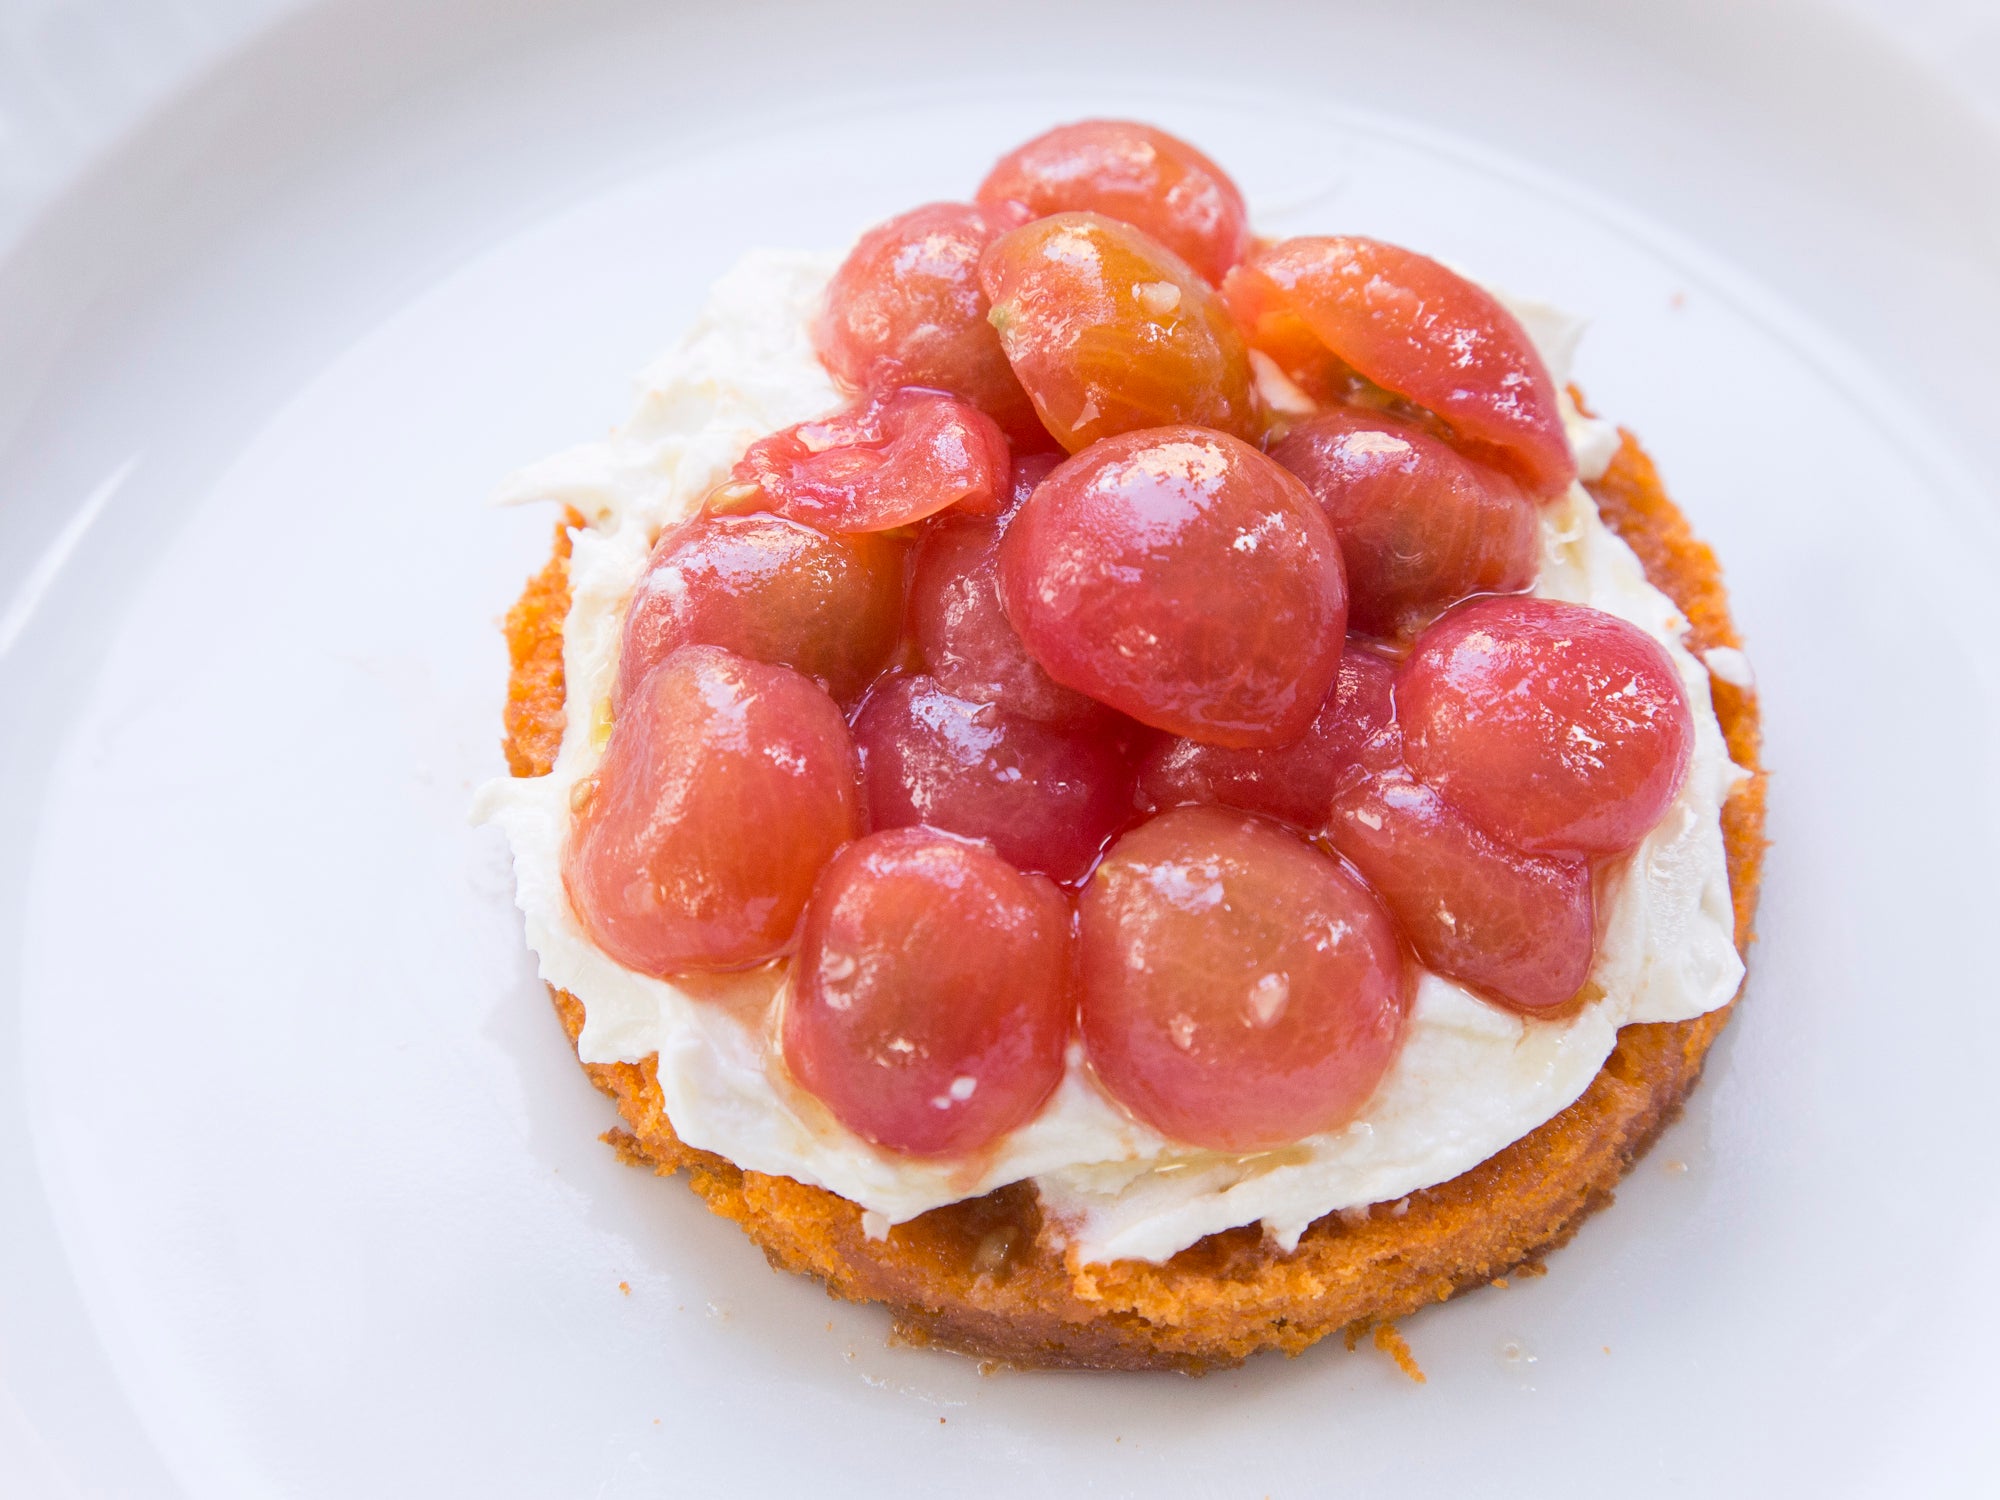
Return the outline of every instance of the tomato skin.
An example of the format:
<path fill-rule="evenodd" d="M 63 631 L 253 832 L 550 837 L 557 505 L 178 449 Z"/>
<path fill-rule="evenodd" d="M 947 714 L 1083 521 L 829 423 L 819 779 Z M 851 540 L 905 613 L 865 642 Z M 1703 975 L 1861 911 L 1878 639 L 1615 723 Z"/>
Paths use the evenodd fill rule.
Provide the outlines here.
<path fill-rule="evenodd" d="M 877 393 L 841 410 L 757 439 L 732 471 L 732 482 L 710 496 L 705 507 L 711 514 L 766 510 L 836 535 L 884 531 L 911 524 L 947 508 L 978 515 L 998 514 L 1010 490 L 1011 453 L 1005 436 L 991 418 L 969 404 L 935 392 L 906 388 Z"/>
<path fill-rule="evenodd" d="M 1510 476 L 1466 458 L 1418 426 L 1378 411 L 1335 406 L 1297 424 L 1270 451 L 1273 458 L 1300 478 L 1321 504 L 1340 544 L 1349 585 L 1349 628 L 1383 638 L 1412 635 L 1444 608 L 1474 594 L 1515 592 L 1533 585 L 1539 564 L 1540 534 L 1537 509 Z"/>
<path fill-rule="evenodd" d="M 909 624 L 928 670 L 948 693 L 1043 722 L 1074 725 L 1106 717 L 1104 706 L 1049 677 L 1031 655 L 1003 613 L 998 586 L 1000 527 L 980 521 L 953 521 L 930 526 L 918 550 L 910 585 Z"/>
<path fill-rule="evenodd" d="M 1156 809 L 1184 805 L 1214 804 L 1257 812 L 1311 832 L 1325 825 L 1336 789 L 1380 764 L 1400 762 L 1400 747 L 1394 736 L 1392 693 L 1395 666 L 1351 639 L 1341 658 L 1337 683 L 1304 735 L 1292 743 L 1269 749 L 1228 749 L 1179 737 L 1164 739 L 1152 746 L 1139 762 L 1138 783 L 1142 803 Z"/>
<path fill-rule="evenodd" d="M 1242 748 L 1285 744 L 1306 731 L 1334 683 L 1343 645 L 1347 598 L 1338 549 L 1317 503 L 1295 478 L 1245 442 L 1205 429 L 1177 426 L 1110 437 L 1058 467 L 1035 491 L 1009 525 L 1000 545 L 1000 590 L 1008 618 L 1049 676 L 1146 724 L 1208 743 Z"/>
<path fill-rule="evenodd" d="M 577 817 L 563 858 L 563 877 L 573 908 L 592 941 L 625 967 L 656 976 L 751 967 L 787 949 L 820 867 L 863 829 L 855 753 L 841 711 L 820 687 L 788 668 L 755 662 L 713 646 L 688 646 L 671 653 L 637 684 L 616 719 L 592 792 Z"/>
<path fill-rule="evenodd" d="M 684 644 L 720 646 L 751 659 L 790 667 L 813 679 L 843 703 L 858 696 L 885 665 L 897 642 L 903 599 L 903 548 L 876 536 L 834 538 L 798 522 L 770 515 L 698 516 L 661 534 L 626 613 L 616 698 L 621 706 L 650 668 Z"/>
<path fill-rule="evenodd" d="M 1410 1000 L 1410 979 L 1390 920 L 1372 894 L 1335 862 L 1274 824 L 1244 813 L 1194 806 L 1165 813 L 1123 836 L 1108 853 L 1079 898 L 1083 1036 L 1087 1055 L 1104 1089 L 1136 1116 L 1174 1139 L 1222 1151 L 1252 1151 L 1288 1143 L 1343 1124 L 1362 1108 L 1397 1054 Z"/>
<path fill-rule="evenodd" d="M 1361 871 L 1425 966 L 1525 1012 L 1557 1008 L 1575 997 L 1588 977 L 1594 950 L 1595 921 L 1591 871 L 1586 862 L 1525 855 L 1488 836 L 1436 792 L 1400 768 L 1360 778 L 1333 797 L 1327 836 L 1332 845 Z"/>
<path fill-rule="evenodd" d="M 1466 451 L 1511 473 L 1538 499 L 1559 495 L 1576 479 L 1554 382 L 1524 328 L 1489 292 L 1427 257 L 1397 246 L 1358 237 L 1310 236 L 1257 247 L 1225 280 L 1223 294 L 1250 341 L 1311 389 L 1323 389 L 1328 354 L 1369 380 L 1436 414 Z"/>
<path fill-rule="evenodd" d="M 854 720 L 853 731 L 862 760 L 864 792 L 872 823 L 877 829 L 922 824 L 963 837 L 986 840 L 1013 865 L 1066 882 L 1082 876 L 1112 833 L 1132 818 L 1131 775 L 1122 745 L 1098 725 L 1060 728 L 952 696 L 927 676 L 896 675 L 876 685 Z"/>
<path fill-rule="evenodd" d="M 981 277 L 1002 346 L 1049 433 L 1072 454 L 1112 435 L 1166 424 L 1193 423 L 1253 440 L 1261 435 L 1246 346 L 1217 294 L 1183 260 L 1130 226 L 1094 213 L 1062 213 L 1033 221 L 994 240 L 981 261 Z"/>
<path fill-rule="evenodd" d="M 1130 121 L 1094 119 L 1057 127 L 1013 150 L 998 161 L 978 190 L 977 202 L 996 211 L 1014 205 L 1036 218 L 1067 211 L 1090 211 L 1130 224 L 1167 247 L 1213 285 L 1244 256 L 1251 244 L 1247 210 L 1241 192 L 1223 170 L 1192 145 L 1154 127 Z"/>
<path fill-rule="evenodd" d="M 1635 847 L 1659 821 L 1685 779 L 1692 752 L 1694 720 L 1673 660 L 1656 640 L 1621 618 L 1585 606 L 1518 596 L 1472 600 L 1446 613 L 1420 637 L 1397 674 L 1396 697 L 1408 766 L 1487 832 L 1523 852 L 1571 857 L 1611 856 Z"/>
<path fill-rule="evenodd" d="M 926 829 L 878 831 L 841 851 L 822 874 L 803 922 L 800 949 L 780 1028 L 781 1054 L 794 1077 L 852 1131 L 889 1150 L 919 1156 L 958 1155 L 978 1150 L 1033 1117 L 1061 1081 L 1075 1010 L 1072 916 L 1067 901 L 1047 879 L 1020 873 L 988 849 Z"/>
<path fill-rule="evenodd" d="M 977 279 L 980 257 L 995 237 L 1018 221 L 1018 213 L 1004 209 L 989 212 L 968 204 L 941 202 L 920 206 L 866 231 L 832 278 L 814 332 L 816 350 L 831 375 L 852 391 L 877 391 L 911 385 L 945 392 L 977 406 L 1012 436 L 1026 440 L 1040 436 L 1040 426 L 988 320 L 989 305 Z"/>

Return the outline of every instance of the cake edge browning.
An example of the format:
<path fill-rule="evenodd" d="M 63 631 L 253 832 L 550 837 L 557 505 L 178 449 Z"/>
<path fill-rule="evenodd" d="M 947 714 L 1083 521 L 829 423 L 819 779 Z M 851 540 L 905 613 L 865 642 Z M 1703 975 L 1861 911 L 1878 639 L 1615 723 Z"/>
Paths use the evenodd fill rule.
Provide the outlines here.
<path fill-rule="evenodd" d="M 900 1338 L 1017 1367 L 1199 1371 L 1236 1364 L 1264 1348 L 1297 1354 L 1331 1333 L 1376 1327 L 1540 1261 L 1610 1199 L 1625 1172 L 1679 1112 L 1732 1005 L 1686 1022 L 1629 1025 L 1586 1092 L 1562 1113 L 1470 1171 L 1391 1205 L 1322 1217 L 1289 1254 L 1276 1249 L 1254 1224 L 1212 1235 L 1161 1263 L 1072 1264 L 1027 1182 L 940 1208 L 869 1240 L 857 1205 L 823 1189 L 748 1170 L 680 1142 L 665 1114 L 653 1062 L 583 1065 L 592 1082 L 615 1102 L 624 1125 L 605 1136 L 626 1162 L 685 1177 L 712 1212 L 737 1222 L 777 1269 L 812 1276 L 838 1298 L 885 1303 Z M 1621 446 L 1604 477 L 1589 487 L 1607 524 L 1633 548 L 1649 577 L 1690 619 L 1690 650 L 1739 645 L 1716 558 L 1667 497 L 1654 466 L 1631 433 L 1621 430 Z M 562 627 L 567 613 L 570 516 L 558 527 L 554 553 L 506 618 L 512 668 L 505 719 L 507 757 L 515 776 L 546 774 L 563 737 Z M 1734 762 L 1753 773 L 1724 806 L 1723 823 L 1739 951 L 1748 955 L 1761 868 L 1765 787 L 1755 693 L 1712 678 L 1716 711 Z M 585 1014 L 575 997 L 550 990 L 573 1048 Z"/>

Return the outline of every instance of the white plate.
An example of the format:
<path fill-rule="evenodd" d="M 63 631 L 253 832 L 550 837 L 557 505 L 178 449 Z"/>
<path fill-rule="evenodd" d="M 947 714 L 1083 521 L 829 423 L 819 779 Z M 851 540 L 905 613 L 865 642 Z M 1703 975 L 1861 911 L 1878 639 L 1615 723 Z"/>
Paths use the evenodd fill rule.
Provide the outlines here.
<path fill-rule="evenodd" d="M 1999 556 L 1990 350 L 2000 346 L 2000 152 L 1975 119 L 1862 35 L 1814 11 L 1660 5 L 1632 18 L 1500 6 L 841 7 L 354 3 L 322 6 L 227 62 L 91 171 L 0 269 L 0 642 L 0 1397 L 0 1489 L 217 1496 L 1009 1493 L 1308 1494 L 1338 1488 L 1467 1494 L 1975 1492 L 1995 1474 L 1994 982 L 1997 674 L 1989 622 Z M 627 372 L 676 334 L 709 278 L 750 243 L 831 244 L 902 204 L 967 192 L 997 149 L 1082 112 L 1132 112 L 1185 132 L 1238 172 L 1268 229 L 1343 227 L 1398 238 L 1595 316 L 1580 374 L 1600 407 L 1641 431 L 1727 570 L 1765 693 L 1774 838 L 1749 996 L 1687 1114 L 1547 1274 L 1407 1320 L 1428 1386 L 1335 1345 L 1203 1380 L 1002 1374 L 884 1343 L 884 1320 L 777 1274 L 682 1188 L 621 1168 L 595 1137 L 612 1119 L 570 1060 L 523 950 L 498 837 L 465 826 L 470 789 L 499 768 L 500 614 L 543 554 L 552 517 L 492 511 L 484 499 L 510 469 L 621 417 Z"/>

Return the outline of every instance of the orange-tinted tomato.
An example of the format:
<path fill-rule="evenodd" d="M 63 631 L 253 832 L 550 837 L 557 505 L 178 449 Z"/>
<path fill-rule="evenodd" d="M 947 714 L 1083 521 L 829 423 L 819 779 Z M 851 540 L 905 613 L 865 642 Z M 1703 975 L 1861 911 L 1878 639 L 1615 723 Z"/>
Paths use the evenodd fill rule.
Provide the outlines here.
<path fill-rule="evenodd" d="M 1111 437 L 1062 464 L 1038 487 L 1009 524 L 999 550 L 1003 608 L 1032 655 L 1053 678 L 1154 727 L 1213 744 L 1250 748 L 1284 744 L 1304 733 L 1324 702 L 1341 659 L 1346 606 L 1339 551 L 1320 508 L 1297 479 L 1250 445 L 1204 428 L 1169 427 Z"/>
<path fill-rule="evenodd" d="M 563 875 L 573 908 L 595 943 L 627 968 L 658 976 L 749 967 L 788 948 L 818 872 L 839 847 L 862 832 L 855 752 L 839 709 L 821 688 L 789 668 L 754 662 L 712 646 L 688 646 L 669 655 L 634 688 L 617 717 L 592 793 L 582 807 L 565 851 Z"/>
<path fill-rule="evenodd" d="M 661 535 L 628 610 L 619 665 L 618 701 L 622 704 L 638 681 L 664 657 L 685 644 L 716 645 L 758 661 L 788 666 L 812 677 L 843 703 L 859 695 L 885 665 L 897 642 L 903 598 L 903 548 L 877 536 L 831 537 L 802 523 L 768 515 L 697 516 Z"/>
<path fill-rule="evenodd" d="M 1383 412 L 1336 406 L 1298 424 L 1270 450 L 1273 458 L 1299 477 L 1322 505 L 1341 547 L 1348 580 L 1350 628 L 1383 638 L 1413 633 L 1445 608 L 1472 594 L 1514 592 L 1532 585 L 1540 556 L 1537 509 L 1511 477 L 1462 456 L 1437 437 Z"/>
<path fill-rule="evenodd" d="M 981 255 L 994 237 L 1017 221 L 1017 214 L 1005 210 L 989 213 L 966 203 L 932 203 L 904 213 L 866 232 L 830 281 L 815 335 L 816 349 L 829 372 L 851 389 L 874 391 L 909 385 L 941 390 L 975 404 L 1015 437 L 1029 441 L 1040 435 L 1039 424 L 988 319 L 989 305 L 977 279 Z"/>
<path fill-rule="evenodd" d="M 710 513 L 767 510 L 836 534 L 881 531 L 907 525 L 954 506 L 969 514 L 997 514 L 1008 496 L 1011 456 L 1006 438 L 991 418 L 963 401 L 925 390 L 900 389 L 875 395 L 831 415 L 795 425 L 755 441 L 732 471 L 732 482 L 709 497 Z"/>
<path fill-rule="evenodd" d="M 1251 241 L 1242 193 L 1222 169 L 1190 144 L 1151 126 L 1122 120 L 1090 120 L 1055 128 L 1002 157 L 978 190 L 978 203 L 996 209 L 1018 205 L 1036 218 L 1066 211 L 1091 211 L 1133 225 L 1166 246 L 1214 285 L 1245 255 Z"/>
<path fill-rule="evenodd" d="M 919 827 L 876 832 L 843 851 L 824 872 L 808 909 L 781 1032 L 782 1054 L 794 1077 L 852 1131 L 888 1149 L 916 1155 L 962 1154 L 978 1149 L 1031 1118 L 1060 1082 L 1074 1013 L 1072 916 L 1065 898 L 1044 878 L 1022 874 L 986 848 Z"/>
<path fill-rule="evenodd" d="M 1542 359 L 1520 323 L 1490 293 L 1427 257 L 1393 245 L 1356 237 L 1300 237 L 1260 247 L 1224 281 L 1224 296 L 1251 341 L 1310 389 L 1325 391 L 1328 356 L 1441 418 L 1462 446 L 1515 475 L 1537 497 L 1558 495 L 1576 476 L 1561 418 L 1556 387 Z"/>
<path fill-rule="evenodd" d="M 1193 423 L 1254 441 L 1261 433 L 1245 344 L 1217 294 L 1182 259 L 1129 225 L 1091 213 L 1062 213 L 1027 224 L 994 240 L 982 260 L 981 279 L 1004 350 L 1047 429 L 1071 454 L 1115 434 L 1175 423 Z"/>
<path fill-rule="evenodd" d="M 1411 990 L 1392 924 L 1374 896 L 1340 865 L 1276 825 L 1244 813 L 1195 806 L 1162 814 L 1117 841 L 1079 898 L 1083 1036 L 1089 1060 L 1107 1091 L 1140 1118 L 1174 1139 L 1225 1151 L 1250 1151 L 1284 1144 L 1346 1123 L 1366 1102 L 1399 1050 Z"/>

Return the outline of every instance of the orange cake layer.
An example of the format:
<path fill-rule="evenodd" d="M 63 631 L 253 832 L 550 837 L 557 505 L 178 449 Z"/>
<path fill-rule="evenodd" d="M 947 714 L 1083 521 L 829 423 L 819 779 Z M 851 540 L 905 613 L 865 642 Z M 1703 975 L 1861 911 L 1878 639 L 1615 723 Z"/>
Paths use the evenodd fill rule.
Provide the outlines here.
<path fill-rule="evenodd" d="M 872 1241 L 863 1232 L 860 1207 L 825 1190 L 739 1168 L 719 1156 L 683 1145 L 664 1114 L 653 1063 L 585 1065 L 593 1082 L 615 1101 L 625 1125 L 607 1137 L 627 1161 L 685 1177 L 713 1212 L 736 1221 L 778 1269 L 812 1275 L 839 1297 L 887 1304 L 901 1337 L 1019 1366 L 1196 1371 L 1233 1364 L 1264 1348 L 1295 1354 L 1334 1331 L 1379 1326 L 1529 1264 L 1566 1242 L 1680 1108 L 1729 1012 L 1728 1007 L 1682 1023 L 1629 1025 L 1589 1089 L 1567 1110 L 1467 1173 L 1365 1213 L 1330 1214 L 1313 1224 L 1291 1254 L 1274 1248 L 1256 1224 L 1210 1236 L 1161 1263 L 1074 1264 L 1045 1227 L 1033 1184 L 1023 1183 L 929 1212 Z M 1689 650 L 1738 645 L 1718 564 L 1665 494 L 1653 464 L 1628 432 L 1606 475 L 1590 487 L 1607 525 L 1633 548 L 1651 580 L 1690 620 Z M 513 667 L 506 712 L 508 764 L 516 776 L 546 775 L 563 738 L 562 653 L 571 518 L 558 531 L 554 555 L 507 617 Z M 1732 760 L 1752 772 L 1722 814 L 1739 950 L 1748 953 L 1760 874 L 1764 798 L 1755 697 L 1718 678 L 1710 686 Z M 558 990 L 554 1002 L 573 1045 L 584 1021 L 581 1003 Z"/>

